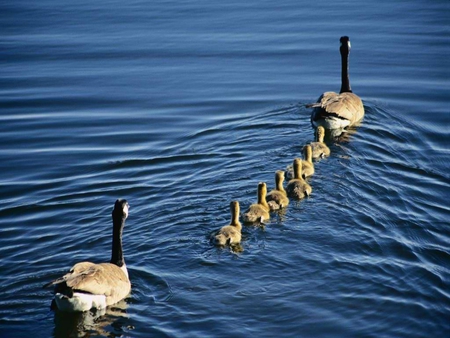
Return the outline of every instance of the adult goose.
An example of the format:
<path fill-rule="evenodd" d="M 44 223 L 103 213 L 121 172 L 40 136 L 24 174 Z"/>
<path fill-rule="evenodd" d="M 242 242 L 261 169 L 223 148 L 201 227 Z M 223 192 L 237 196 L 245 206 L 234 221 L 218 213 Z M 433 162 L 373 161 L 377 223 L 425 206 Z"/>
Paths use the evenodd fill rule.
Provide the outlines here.
<path fill-rule="evenodd" d="M 289 200 L 286 192 L 284 188 L 283 183 L 285 179 L 285 175 L 284 172 L 279 170 L 275 174 L 275 189 L 272 190 L 267 194 L 266 199 L 267 202 L 271 211 L 278 210 L 284 208 L 289 204 Z"/>
<path fill-rule="evenodd" d="M 364 108 L 361 99 L 353 93 L 351 89 L 348 70 L 349 66 L 348 60 L 351 47 L 349 37 L 344 36 L 340 38 L 340 50 L 342 67 L 341 74 L 341 89 L 339 94 L 332 92 L 326 92 L 321 95 L 316 103 L 305 105 L 310 108 L 314 108 L 311 117 L 311 122 L 314 127 L 323 126 L 327 129 L 341 129 L 355 124 L 363 118 L 364 114 Z"/>
<path fill-rule="evenodd" d="M 215 234 L 213 238 L 215 244 L 221 246 L 237 244 L 241 242 L 241 236 L 242 226 L 239 220 L 240 206 L 238 201 L 232 201 L 230 204 L 231 217 L 231 221 L 229 225 L 224 226 L 219 230 Z"/>
<path fill-rule="evenodd" d="M 267 190 L 267 185 L 263 182 L 259 182 L 257 190 L 257 203 L 251 204 L 250 206 L 244 214 L 243 217 L 245 223 L 258 223 L 256 222 L 265 223 L 263 222 L 270 219 L 269 209 L 270 211 L 269 206 L 266 200 Z"/>
<path fill-rule="evenodd" d="M 295 158 L 293 162 L 294 174 L 294 178 L 289 181 L 286 190 L 288 196 L 297 199 L 301 199 L 308 196 L 312 193 L 312 189 L 310 185 L 306 183 L 302 176 L 302 162 L 299 158 Z"/>
<path fill-rule="evenodd" d="M 126 218 L 128 217 L 129 205 L 125 199 L 118 199 L 115 203 L 112 213 L 113 226 L 112 247 L 112 253 L 110 263 L 104 263 L 96 264 L 89 262 L 81 262 L 74 265 L 67 274 L 45 285 L 44 287 L 54 285 L 55 289 L 54 304 L 52 301 L 52 309 L 55 305 L 59 310 L 65 312 L 80 312 L 87 311 L 91 309 L 102 309 L 123 299 L 130 293 L 131 285 L 124 259 L 122 245 L 122 233 Z"/>

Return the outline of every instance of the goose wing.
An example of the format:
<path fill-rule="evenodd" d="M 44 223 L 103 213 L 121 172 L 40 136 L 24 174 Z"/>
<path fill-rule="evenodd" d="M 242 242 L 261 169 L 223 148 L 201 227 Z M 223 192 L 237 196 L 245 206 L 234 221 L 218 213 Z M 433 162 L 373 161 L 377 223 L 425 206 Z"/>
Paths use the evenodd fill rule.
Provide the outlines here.
<path fill-rule="evenodd" d="M 216 238 L 222 236 L 227 240 L 229 240 L 239 235 L 240 235 L 240 231 L 234 226 L 229 225 L 221 228 L 216 234 Z"/>
<path fill-rule="evenodd" d="M 70 272 L 46 285 L 52 284 L 62 288 L 66 287 L 71 289 L 93 294 L 111 296 L 117 289 L 128 288 L 129 282 L 127 277 L 123 271 L 116 265 L 109 263 L 96 264 L 88 262 L 81 262 L 73 266 Z"/>
<path fill-rule="evenodd" d="M 333 92 L 326 92 L 321 95 L 316 103 L 306 105 L 309 108 L 315 108 L 316 112 L 315 121 L 319 118 L 324 118 L 327 116 L 333 116 L 350 121 L 350 125 L 360 120 L 364 114 L 364 108 L 361 99 L 356 95 L 352 93 L 346 92 L 340 94 Z"/>
<path fill-rule="evenodd" d="M 289 202 L 286 195 L 282 192 L 277 190 L 273 190 L 267 195 L 266 200 L 271 210 L 276 209 L 278 209 L 286 206 Z"/>
<path fill-rule="evenodd" d="M 83 278 L 83 276 L 90 275 L 92 274 L 92 271 L 89 269 L 96 264 L 89 262 L 81 262 L 76 264 L 70 269 L 68 273 L 63 276 L 56 279 L 48 283 L 43 286 L 44 288 L 49 286 L 52 285 L 56 285 L 70 281 L 77 278 Z"/>

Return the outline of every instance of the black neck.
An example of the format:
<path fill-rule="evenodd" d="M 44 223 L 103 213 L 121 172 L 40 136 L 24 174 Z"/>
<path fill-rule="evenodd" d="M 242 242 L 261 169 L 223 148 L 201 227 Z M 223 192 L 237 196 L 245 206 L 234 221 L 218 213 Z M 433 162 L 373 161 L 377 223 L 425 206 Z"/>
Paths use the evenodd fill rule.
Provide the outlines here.
<path fill-rule="evenodd" d="M 122 233 L 126 217 L 113 216 L 113 231 L 112 250 L 111 263 L 121 267 L 125 264 L 124 259 L 122 245 Z"/>
<path fill-rule="evenodd" d="M 341 48 L 341 60 L 342 64 L 341 75 L 341 86 L 340 93 L 347 92 L 352 92 L 350 85 L 348 66 L 349 51 L 350 50 Z"/>

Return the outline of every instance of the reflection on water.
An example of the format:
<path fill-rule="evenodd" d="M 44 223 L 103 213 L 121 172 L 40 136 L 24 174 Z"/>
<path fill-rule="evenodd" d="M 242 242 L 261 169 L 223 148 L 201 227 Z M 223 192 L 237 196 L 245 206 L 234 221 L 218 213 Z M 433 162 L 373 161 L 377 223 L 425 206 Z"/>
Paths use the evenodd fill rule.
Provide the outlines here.
<path fill-rule="evenodd" d="M 345 129 L 340 129 L 326 130 L 324 141 L 325 143 L 330 144 L 333 142 L 342 143 L 349 143 L 353 135 L 357 132 L 358 128 L 363 122 L 359 122 L 351 127 L 349 127 Z"/>
<path fill-rule="evenodd" d="M 286 216 L 288 207 L 286 207 L 272 212 L 271 224 L 284 224 L 282 223 L 286 220 Z M 308 178 L 306 181 L 308 182 Z M 291 201 L 294 202 L 295 204 L 295 201 Z"/>
<path fill-rule="evenodd" d="M 127 326 L 126 321 L 128 317 L 127 310 L 128 306 L 126 302 L 123 300 L 105 309 L 93 311 L 89 311 L 81 313 L 67 313 L 56 310 L 54 314 L 54 320 L 55 326 L 54 333 L 54 337 L 58 338 L 99 336 L 118 337 L 122 336 L 134 328 Z"/>

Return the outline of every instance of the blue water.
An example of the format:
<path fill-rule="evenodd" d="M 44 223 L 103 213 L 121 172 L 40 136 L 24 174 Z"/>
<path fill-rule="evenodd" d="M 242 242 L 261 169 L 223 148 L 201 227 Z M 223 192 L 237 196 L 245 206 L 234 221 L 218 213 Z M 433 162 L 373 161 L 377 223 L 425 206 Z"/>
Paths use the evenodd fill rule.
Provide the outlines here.
<path fill-rule="evenodd" d="M 449 152 L 450 5 L 448 1 L 230 1 L 139 1 L 67 2 L 45 0 L 1 2 L 0 9 L 0 337 L 124 336 L 129 337 L 441 337 L 450 333 L 450 263 Z M 264 228 L 245 227 L 241 254 L 210 246 L 208 235 L 229 221 L 229 201 L 238 199 L 243 210 L 256 199 L 256 183 L 265 181 L 271 190 L 275 170 L 284 169 L 314 137 L 305 103 L 314 102 L 323 91 L 340 90 L 339 37 L 344 34 L 351 38 L 350 71 L 352 89 L 363 99 L 367 114 L 361 125 L 338 138 L 326 138 L 333 154 L 316 163 L 316 174 L 309 180 L 314 192 L 307 200 L 291 203 L 284 213 L 276 214 Z M 77 261 L 106 262 L 110 257 L 111 211 L 116 198 L 126 198 L 132 207 L 124 232 L 124 250 L 133 290 L 127 299 L 104 312 L 68 316 L 50 311 L 52 291 L 41 286 L 66 272 Z"/>

